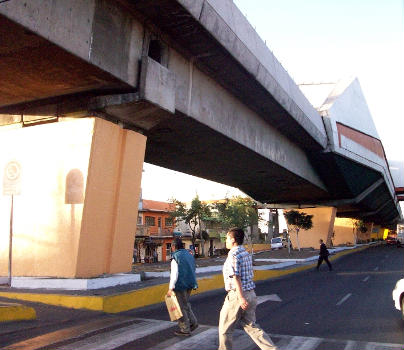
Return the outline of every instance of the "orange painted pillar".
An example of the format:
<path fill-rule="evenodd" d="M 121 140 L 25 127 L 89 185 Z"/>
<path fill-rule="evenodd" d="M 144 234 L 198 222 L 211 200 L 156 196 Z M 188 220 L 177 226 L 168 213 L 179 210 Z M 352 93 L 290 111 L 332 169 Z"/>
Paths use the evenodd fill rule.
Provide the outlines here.
<path fill-rule="evenodd" d="M 133 131 L 122 129 L 118 125 L 96 118 L 95 123 L 89 162 L 89 166 L 78 250 L 76 273 L 76 277 L 86 277 L 99 275 L 103 273 L 131 272 L 134 240 L 136 229 L 142 172 L 146 141 L 146 137 Z"/>
<path fill-rule="evenodd" d="M 0 128 L 0 148 L 8 152 L 0 152 L 0 175 L 11 161 L 17 162 L 21 168 L 20 194 L 14 196 L 13 239 L 13 276 L 39 276 L 70 278 L 95 277 L 104 274 L 127 272 L 131 271 L 142 172 L 146 142 L 146 136 L 124 129 L 113 123 L 97 118 L 82 118 L 23 128 L 19 127 Z M 7 276 L 8 260 L 8 234 L 0 235 L 0 276 Z M 0 197 L 0 212 L 10 213 L 10 196 L 2 193 Z M 9 232 L 9 214 L 0 215 L 0 232 Z"/>

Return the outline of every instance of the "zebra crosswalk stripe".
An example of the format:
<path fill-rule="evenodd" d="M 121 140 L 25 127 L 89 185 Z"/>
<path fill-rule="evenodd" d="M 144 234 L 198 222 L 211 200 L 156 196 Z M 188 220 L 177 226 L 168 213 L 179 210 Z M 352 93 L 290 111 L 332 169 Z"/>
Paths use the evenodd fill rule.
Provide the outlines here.
<path fill-rule="evenodd" d="M 366 343 L 364 350 L 390 350 L 394 344 L 383 344 L 372 342 L 368 342 L 370 343 Z M 400 345 L 402 346 L 400 346 L 396 348 L 401 350 L 404 349 L 404 345 Z"/>
<path fill-rule="evenodd" d="M 344 350 L 351 350 L 353 349 L 356 342 L 352 341 L 353 340 L 348 340 L 346 346 L 345 344 Z"/>
<path fill-rule="evenodd" d="M 149 320 L 149 322 L 145 321 L 128 326 L 103 333 L 95 335 L 71 344 L 55 348 L 59 350 L 69 350 L 73 349 L 78 350 L 105 350 L 114 349 L 118 347 L 134 341 L 141 338 L 152 334 L 161 330 L 169 328 L 173 326 L 172 322 L 164 321 L 153 321 Z"/>
<path fill-rule="evenodd" d="M 190 337 L 180 340 L 176 337 L 177 338 L 167 340 L 164 342 L 158 344 L 158 349 L 171 350 L 198 349 L 204 350 L 207 349 L 217 349 L 217 328 L 209 328 L 201 332 Z"/>
<path fill-rule="evenodd" d="M 279 347 L 279 350 L 307 350 L 316 349 L 317 345 L 321 343 L 321 338 L 305 337 L 296 336 L 291 339 L 290 339 L 285 348 Z"/>
<path fill-rule="evenodd" d="M 216 350 L 218 346 L 218 332 L 217 327 L 201 325 L 191 336 L 186 338 L 174 336 L 173 331 L 176 327 L 175 322 L 138 318 L 117 318 L 116 322 L 110 319 L 102 322 L 98 321 L 93 321 L 40 336 L 7 346 L 7 350 L 35 350 L 43 347 L 60 350 L 113 350 L 125 345 L 131 347 L 152 350 Z M 329 347 L 347 350 L 403 350 L 404 346 L 400 344 L 395 344 L 321 338 L 272 334 L 268 334 L 280 350 L 323 350 Z M 236 329 L 233 336 L 234 348 L 238 350 L 253 350 L 258 348 L 244 331 Z M 67 338 L 67 334 L 71 334 L 71 338 Z"/>

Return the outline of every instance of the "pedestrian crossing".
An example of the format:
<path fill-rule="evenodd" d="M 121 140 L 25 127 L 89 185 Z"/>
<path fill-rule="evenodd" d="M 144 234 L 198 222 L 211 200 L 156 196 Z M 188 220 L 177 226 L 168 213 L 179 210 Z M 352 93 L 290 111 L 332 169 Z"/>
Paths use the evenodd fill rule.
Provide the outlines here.
<path fill-rule="evenodd" d="M 173 332 L 177 326 L 175 322 L 140 318 L 134 318 L 119 316 L 108 316 L 103 318 L 87 322 L 77 326 L 62 329 L 20 342 L 8 345 L 1 349 L 8 350 L 37 350 L 41 349 L 64 350 L 111 350 L 115 349 L 124 350 L 185 350 L 216 350 L 218 346 L 218 332 L 216 327 L 201 325 L 193 333 L 191 337 L 183 337 L 175 336 Z M 404 350 L 404 345 L 346 340 L 339 340 L 323 338 L 270 334 L 271 338 L 280 350 Z M 234 333 L 234 349 L 241 350 L 257 350 L 258 348 L 244 331 L 237 329 Z"/>

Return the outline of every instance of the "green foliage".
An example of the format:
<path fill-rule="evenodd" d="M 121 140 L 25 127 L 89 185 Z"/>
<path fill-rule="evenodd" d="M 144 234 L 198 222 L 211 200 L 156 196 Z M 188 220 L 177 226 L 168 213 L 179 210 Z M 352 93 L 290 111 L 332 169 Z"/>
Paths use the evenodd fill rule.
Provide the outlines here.
<path fill-rule="evenodd" d="M 290 210 L 284 212 L 284 216 L 287 222 L 290 229 L 289 230 L 295 231 L 296 235 L 297 245 L 299 252 L 300 250 L 299 238 L 298 236 L 300 229 L 307 230 L 312 229 L 313 225 L 312 219 L 313 215 L 309 215 L 303 212 L 300 212 L 296 210 Z"/>
<path fill-rule="evenodd" d="M 178 220 L 183 220 L 186 224 L 190 225 L 191 231 L 195 232 L 195 227 L 199 224 L 199 220 L 202 220 L 210 218 L 211 212 L 209 205 L 207 205 L 201 202 L 198 196 L 197 196 L 192 200 L 190 208 L 186 207 L 185 203 L 175 199 L 171 199 L 170 202 L 175 205 L 175 209 L 170 212 L 170 216 Z"/>
<path fill-rule="evenodd" d="M 192 200 L 190 208 L 186 208 L 186 205 L 182 202 L 173 198 L 169 202 L 175 205 L 175 209 L 170 212 L 170 216 L 178 220 L 184 221 L 190 227 L 192 234 L 192 242 L 195 246 L 196 234 L 196 228 L 199 224 L 199 230 L 201 230 L 201 220 L 208 220 L 211 216 L 211 211 L 210 206 L 201 202 L 197 194 L 196 197 Z M 202 233 L 202 240 L 207 236 Z M 203 252 L 203 244 L 202 246 L 202 254 Z"/>
<path fill-rule="evenodd" d="M 208 241 L 210 237 L 209 236 L 208 232 L 204 230 L 201 231 L 203 232 L 200 232 L 197 236 L 198 239 L 201 239 L 201 235 L 202 235 L 202 239 L 206 241 L 207 239 Z"/>
<path fill-rule="evenodd" d="M 219 223 L 221 224 L 223 230 L 227 230 L 232 227 L 238 227 L 244 229 L 250 226 L 257 225 L 260 218 L 256 207 L 256 203 L 252 199 L 239 196 L 225 199 L 212 205 L 212 208 L 208 205 L 201 202 L 197 195 L 191 202 L 190 208 L 186 208 L 185 204 L 175 199 L 171 199 L 170 202 L 175 205 L 175 209 L 169 214 L 174 218 L 185 222 L 190 227 L 192 234 L 192 241 L 194 245 L 197 238 L 205 240 L 209 240 L 209 236 L 206 231 L 196 232 L 196 228 L 199 224 L 199 230 L 201 230 L 201 221 L 207 221 Z"/>
<path fill-rule="evenodd" d="M 356 219 L 352 219 L 352 221 L 354 229 L 358 230 L 362 233 L 364 233 L 368 230 L 364 221 Z"/>
<path fill-rule="evenodd" d="M 367 226 L 366 228 L 365 224 L 364 224 L 360 226 L 359 229 L 362 233 L 364 233 L 368 231 Z"/>
<path fill-rule="evenodd" d="M 252 226 L 258 224 L 259 217 L 258 213 L 256 209 L 256 203 L 252 199 L 239 196 L 235 196 L 237 197 L 227 198 L 222 202 L 215 203 L 213 207 L 217 210 L 216 220 L 221 223 L 223 229 L 228 229 L 232 227 L 237 227 L 245 229 L 249 226 Z"/>
<path fill-rule="evenodd" d="M 169 203 L 173 204 L 175 208 L 174 210 L 170 211 L 170 217 L 174 219 L 185 220 L 187 210 L 185 204 L 182 202 L 173 198 L 169 200 Z"/>
<path fill-rule="evenodd" d="M 313 215 L 309 215 L 303 212 L 301 212 L 294 210 L 288 210 L 290 211 L 285 211 L 284 214 L 286 220 L 289 226 L 293 226 L 291 228 L 297 232 L 301 229 L 306 230 L 312 229 L 313 225 L 312 219 Z"/>

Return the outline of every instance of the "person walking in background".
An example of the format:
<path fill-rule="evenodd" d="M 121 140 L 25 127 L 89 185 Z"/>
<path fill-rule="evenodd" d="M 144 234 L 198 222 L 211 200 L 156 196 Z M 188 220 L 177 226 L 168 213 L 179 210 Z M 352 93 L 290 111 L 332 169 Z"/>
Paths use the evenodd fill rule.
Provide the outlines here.
<path fill-rule="evenodd" d="M 323 261 L 324 260 L 327 264 L 329 268 L 330 271 L 332 271 L 332 266 L 328 259 L 329 253 L 328 249 L 327 248 L 322 239 L 319 240 L 320 246 L 320 248 L 319 257 L 316 269 L 319 271 L 319 268 Z"/>
<path fill-rule="evenodd" d="M 196 270 L 194 257 L 184 248 L 184 244 L 180 238 L 175 238 L 171 249 L 176 251 L 172 255 L 169 287 L 167 295 L 171 297 L 173 290 L 175 293 L 183 316 L 178 320 L 179 330 L 175 331 L 175 335 L 182 336 L 190 336 L 191 332 L 198 327 L 198 322 L 192 310 L 189 300 L 192 289 L 196 289 L 198 287 L 197 283 L 195 270 Z"/>
<path fill-rule="evenodd" d="M 134 248 L 133 253 L 133 263 L 135 263 L 136 265 L 138 258 L 138 252 L 137 248 Z"/>
<path fill-rule="evenodd" d="M 234 228 L 229 230 L 226 237 L 226 248 L 230 250 L 223 266 L 223 274 L 225 286 L 227 293 L 224 303 L 220 312 L 219 329 L 219 350 L 232 350 L 232 344 L 233 330 L 239 320 L 245 331 L 258 346 L 261 350 L 275 350 L 276 348 L 271 339 L 260 327 L 256 322 L 256 313 L 257 299 L 254 289 L 252 259 L 250 254 L 246 251 L 242 245 L 244 240 L 244 231 L 239 228 Z"/>

